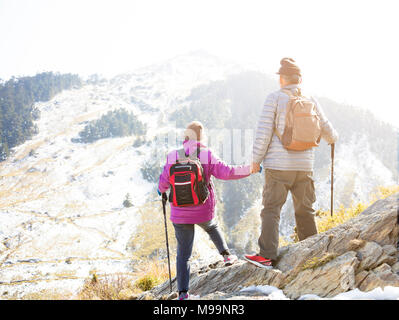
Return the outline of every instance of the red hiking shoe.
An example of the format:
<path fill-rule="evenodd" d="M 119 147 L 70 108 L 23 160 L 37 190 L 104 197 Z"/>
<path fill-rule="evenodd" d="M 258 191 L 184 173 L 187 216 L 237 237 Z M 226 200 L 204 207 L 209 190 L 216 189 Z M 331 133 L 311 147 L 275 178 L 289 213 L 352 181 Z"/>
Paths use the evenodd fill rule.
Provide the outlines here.
<path fill-rule="evenodd" d="M 272 260 L 270 259 L 265 258 L 259 255 L 246 255 L 245 254 L 244 259 L 253 264 L 259 267 L 267 269 L 271 269 L 273 268 L 272 264 Z"/>

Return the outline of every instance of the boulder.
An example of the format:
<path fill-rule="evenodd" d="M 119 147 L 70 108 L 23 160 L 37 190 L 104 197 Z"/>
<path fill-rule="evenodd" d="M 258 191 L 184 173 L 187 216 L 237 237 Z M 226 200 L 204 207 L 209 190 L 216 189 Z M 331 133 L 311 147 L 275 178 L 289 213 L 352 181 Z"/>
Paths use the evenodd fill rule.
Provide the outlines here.
<path fill-rule="evenodd" d="M 302 264 L 313 257 L 318 257 L 322 256 L 327 252 L 335 253 L 338 257 L 346 252 L 353 250 L 354 243 L 358 242 L 358 246 L 368 242 L 374 242 L 382 247 L 386 245 L 397 246 L 399 226 L 397 222 L 398 218 L 398 209 L 399 193 L 387 198 L 376 202 L 356 217 L 342 224 L 323 233 L 315 235 L 293 245 L 287 246 L 280 249 L 277 265 L 276 267 L 283 272 L 298 273 Z"/>
<path fill-rule="evenodd" d="M 355 288 L 355 271 L 359 262 L 356 257 L 356 252 L 350 251 L 328 262 L 324 265 L 313 268 L 306 269 L 302 271 L 289 283 L 284 287 L 283 291 L 289 298 L 296 299 L 305 294 L 314 294 L 320 297 L 331 297 Z"/>
<path fill-rule="evenodd" d="M 250 296 L 242 293 L 241 289 L 253 286 L 273 286 L 282 290 L 289 298 L 296 299 L 302 296 L 313 297 L 330 297 L 355 288 L 365 291 L 378 287 L 391 286 L 399 286 L 398 265 L 397 261 L 398 253 L 397 246 L 399 234 L 398 213 L 399 193 L 387 198 L 376 202 L 356 217 L 342 224 L 323 233 L 315 235 L 295 244 L 280 248 L 275 268 L 270 270 L 260 268 L 241 260 L 232 266 L 226 267 L 219 262 L 194 270 L 190 276 L 190 293 L 194 295 L 216 299 Z M 143 294 L 142 298 L 151 296 L 157 299 L 169 293 L 169 282 L 165 282 L 148 293 Z M 253 298 L 266 298 L 261 294 L 255 294 Z M 172 290 L 176 291 L 176 282 L 174 278 Z"/>
<path fill-rule="evenodd" d="M 363 271 L 357 275 L 356 280 L 356 286 L 362 291 L 369 291 L 379 287 L 383 288 L 387 286 L 394 286 L 399 287 L 399 276 L 393 272 L 391 268 L 388 264 L 385 263 L 374 269 L 368 272 L 367 271 Z"/>
<path fill-rule="evenodd" d="M 395 263 L 392 267 L 392 271 L 397 274 L 399 274 L 399 262 Z"/>
<path fill-rule="evenodd" d="M 357 253 L 357 257 L 360 262 L 358 267 L 358 271 L 367 270 L 373 269 L 382 264 L 385 263 L 392 265 L 396 262 L 396 258 L 388 254 L 392 253 L 390 249 L 395 247 L 387 245 L 385 247 L 389 249 L 385 250 L 375 242 L 367 242 L 363 248 L 359 249 Z"/>
<path fill-rule="evenodd" d="M 272 285 L 276 287 L 281 287 L 284 282 L 284 277 L 281 271 L 274 269 L 270 270 L 259 268 L 242 260 L 226 268 L 223 263 L 214 268 L 206 268 L 205 271 L 200 269 L 190 275 L 190 294 L 203 296 L 217 291 L 221 292 L 230 293 L 238 291 L 242 288 L 253 285 Z M 165 282 L 165 283 L 155 288 L 152 293 L 156 296 L 159 297 L 169 293 L 169 282 Z M 175 278 L 172 282 L 172 289 L 177 291 Z"/>

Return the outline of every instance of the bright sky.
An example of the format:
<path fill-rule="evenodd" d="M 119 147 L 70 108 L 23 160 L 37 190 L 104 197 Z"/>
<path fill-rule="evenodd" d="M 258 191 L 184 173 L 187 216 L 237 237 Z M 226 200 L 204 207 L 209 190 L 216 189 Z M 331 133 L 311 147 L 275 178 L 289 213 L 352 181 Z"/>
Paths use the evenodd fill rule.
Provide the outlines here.
<path fill-rule="evenodd" d="M 216 0 L 36 0 L 0 0 L 0 78 L 7 79 L 13 75 L 31 75 L 43 71 L 56 71 L 77 73 L 84 76 L 95 73 L 110 76 L 154 63 L 195 50 L 204 50 L 212 54 L 239 62 L 257 64 L 261 70 L 271 74 L 278 70 L 280 58 L 287 56 L 295 58 L 303 71 L 305 89 L 314 94 L 370 109 L 382 118 L 399 127 L 399 101 L 396 97 L 399 69 L 399 52 L 398 41 L 399 21 L 396 0 L 363 1 L 351 0 L 322 1 L 318 0 L 252 1 Z"/>

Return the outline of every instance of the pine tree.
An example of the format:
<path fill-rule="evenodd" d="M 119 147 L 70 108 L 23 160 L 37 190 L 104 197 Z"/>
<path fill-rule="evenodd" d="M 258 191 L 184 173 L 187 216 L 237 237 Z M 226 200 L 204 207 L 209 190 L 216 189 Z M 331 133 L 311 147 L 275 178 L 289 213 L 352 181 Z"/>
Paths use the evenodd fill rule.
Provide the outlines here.
<path fill-rule="evenodd" d="M 128 192 L 125 197 L 125 200 L 123 202 L 123 206 L 127 208 L 129 208 L 133 206 L 133 205 L 130 194 Z"/>
<path fill-rule="evenodd" d="M 67 74 L 62 75 L 57 73 L 45 72 L 32 77 L 12 78 L 6 82 L 0 82 L 0 135 L 1 141 L 0 154 L 1 160 L 5 160 L 9 154 L 9 150 L 18 145 L 23 143 L 37 133 L 38 129 L 34 122 L 40 118 L 40 111 L 33 104 L 39 101 L 47 101 L 62 90 L 81 86 L 81 80 L 77 75 Z"/>

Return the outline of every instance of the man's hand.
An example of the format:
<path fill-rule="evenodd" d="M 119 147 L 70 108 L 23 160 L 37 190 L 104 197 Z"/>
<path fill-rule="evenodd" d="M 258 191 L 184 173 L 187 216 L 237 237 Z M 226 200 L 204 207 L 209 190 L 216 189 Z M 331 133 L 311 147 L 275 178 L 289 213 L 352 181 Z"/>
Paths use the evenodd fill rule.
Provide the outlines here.
<path fill-rule="evenodd" d="M 261 170 L 260 165 L 260 164 L 254 162 L 251 164 L 251 168 L 250 170 L 251 174 L 259 172 Z"/>

